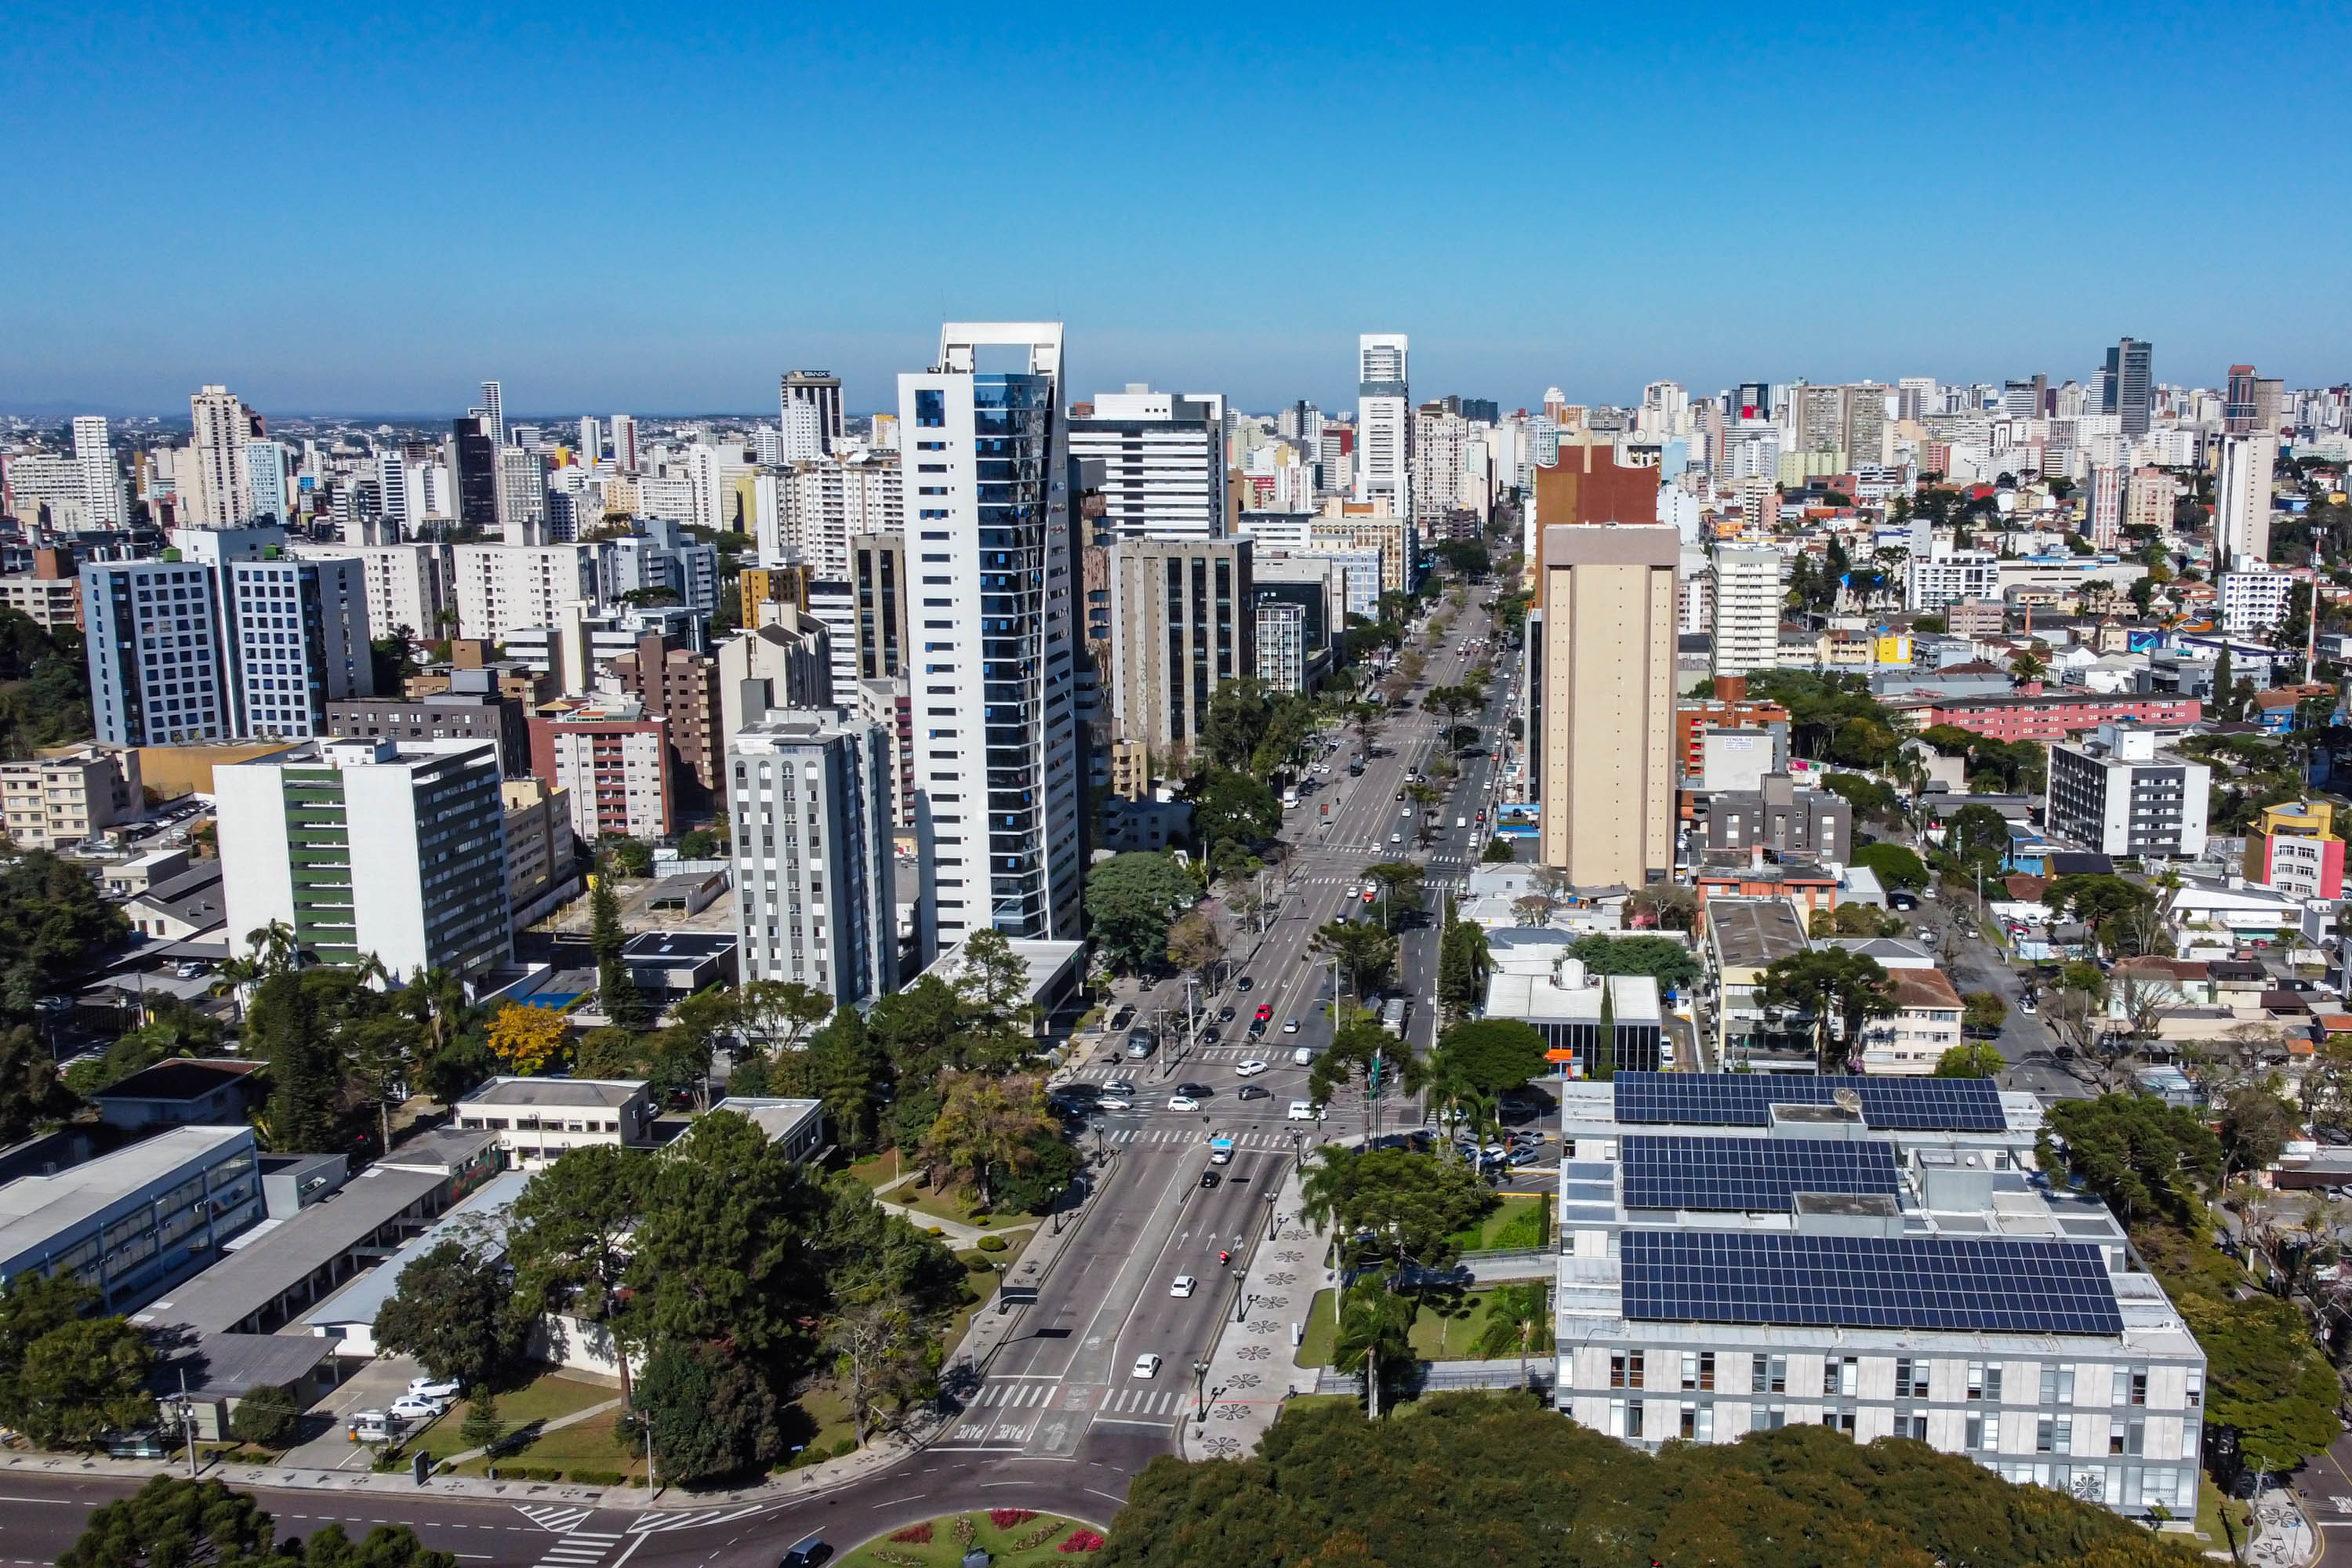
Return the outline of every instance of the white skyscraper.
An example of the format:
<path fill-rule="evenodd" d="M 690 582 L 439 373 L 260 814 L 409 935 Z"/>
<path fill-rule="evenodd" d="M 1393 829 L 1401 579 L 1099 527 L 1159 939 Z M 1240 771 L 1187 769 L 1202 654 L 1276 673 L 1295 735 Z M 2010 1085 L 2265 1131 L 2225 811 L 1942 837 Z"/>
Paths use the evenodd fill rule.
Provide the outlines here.
<path fill-rule="evenodd" d="M 2216 552 L 2224 565 L 2267 561 L 2270 537 L 2270 517 L 2277 445 L 2276 437 L 2268 434 L 2224 437 L 2215 489 L 2214 539 Z"/>
<path fill-rule="evenodd" d="M 401 451 L 395 448 L 377 454 L 376 467 L 383 517 L 387 522 L 398 526 L 386 531 L 384 542 L 393 542 L 412 536 L 416 517 L 412 516 L 409 486 L 409 468 Z"/>
<path fill-rule="evenodd" d="M 597 418 L 592 416 L 582 416 L 579 422 L 579 441 L 580 459 L 583 466 L 593 470 L 602 457 L 602 436 Z"/>
<path fill-rule="evenodd" d="M 910 584 L 908 677 L 913 689 L 917 829 L 935 880 L 929 899 L 940 946 L 990 926 L 1016 938 L 1066 940 L 1082 936 L 1079 747 L 1075 729 L 1074 612 L 1076 581 L 1061 407 L 1064 331 L 1060 323 L 946 324 L 936 367 L 898 377 Z"/>
<path fill-rule="evenodd" d="M 877 998 L 897 986 L 898 950 L 891 837 L 891 752 L 887 731 L 838 710 L 747 711 L 743 729 L 731 739 L 726 760 L 738 929 L 744 979 L 794 981 L 831 994 L 844 1006 Z"/>
<path fill-rule="evenodd" d="M 1778 636 L 1784 596 L 1781 575 L 1782 557 L 1777 547 L 1719 547 L 1714 558 L 1713 673 L 1718 676 L 1742 676 L 1777 667 Z"/>
<path fill-rule="evenodd" d="M 243 524 L 252 514 L 252 498 L 246 447 L 253 432 L 250 412 L 225 386 L 214 384 L 191 396 L 192 435 L 188 456 L 193 458 L 194 486 L 184 483 L 175 468 L 175 480 L 181 480 L 180 506 L 175 521 L 184 525 L 230 527 Z"/>
<path fill-rule="evenodd" d="M 616 414 L 608 419 L 612 440 L 613 459 L 619 471 L 627 474 L 636 473 L 639 467 L 637 422 L 635 416 Z"/>
<path fill-rule="evenodd" d="M 120 527 L 127 521 L 127 504 L 124 486 L 112 455 L 106 420 L 100 416 L 76 416 L 71 423 L 75 462 L 80 472 L 85 504 L 89 514 L 89 525 L 94 528 Z"/>
<path fill-rule="evenodd" d="M 795 371 L 784 373 L 780 381 L 780 409 L 788 460 L 806 460 L 835 452 L 844 445 L 845 436 L 840 378 L 826 372 Z M 815 443 L 814 450 L 800 449 L 812 435 Z"/>
<path fill-rule="evenodd" d="M 1409 388 L 1409 338 L 1404 334 L 1366 333 L 1360 338 L 1360 390 L 1353 498 L 1360 504 L 1386 497 L 1395 516 L 1410 520 L 1413 515 L 1411 480 L 1412 421 Z"/>
<path fill-rule="evenodd" d="M 503 446 L 507 438 L 507 427 L 503 417 L 500 383 L 494 381 L 485 381 L 481 385 L 486 428 L 495 445 Z"/>
<path fill-rule="evenodd" d="M 1231 531 L 1226 515 L 1226 470 L 1223 433 L 1225 404 L 1222 395 L 1175 395 L 1132 384 L 1122 393 L 1097 393 L 1091 416 L 1071 420 L 1067 441 L 1073 458 L 1102 459 L 1105 511 L 1101 525 L 1126 536 L 1198 540 L 1220 539 Z"/>

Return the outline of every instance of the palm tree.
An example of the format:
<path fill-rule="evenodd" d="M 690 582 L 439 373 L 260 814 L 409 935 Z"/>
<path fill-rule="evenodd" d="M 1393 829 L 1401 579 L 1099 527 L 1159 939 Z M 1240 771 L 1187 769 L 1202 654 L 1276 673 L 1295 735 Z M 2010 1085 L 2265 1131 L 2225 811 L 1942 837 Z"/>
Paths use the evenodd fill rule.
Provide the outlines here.
<path fill-rule="evenodd" d="M 1517 1347 L 1521 1387 L 1528 1384 L 1528 1364 L 1531 1352 L 1549 1352 L 1556 1342 L 1548 1285 L 1540 1280 L 1498 1287 L 1488 1297 L 1487 1314 L 1475 1348 L 1482 1357 L 1494 1358 Z"/>
<path fill-rule="evenodd" d="M 1332 1363 L 1336 1371 L 1362 1376 L 1367 1387 L 1369 1417 L 1379 1418 L 1381 1364 L 1410 1359 L 1412 1303 L 1390 1290 L 1382 1279 L 1366 1279 L 1349 1288 L 1339 1301 Z"/>

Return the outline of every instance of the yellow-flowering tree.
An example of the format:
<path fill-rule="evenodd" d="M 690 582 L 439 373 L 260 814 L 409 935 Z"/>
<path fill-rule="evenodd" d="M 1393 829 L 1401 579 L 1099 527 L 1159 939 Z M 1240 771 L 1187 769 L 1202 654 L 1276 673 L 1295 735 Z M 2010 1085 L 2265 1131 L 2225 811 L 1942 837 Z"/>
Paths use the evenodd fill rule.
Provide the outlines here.
<path fill-rule="evenodd" d="M 547 1070 L 561 1055 L 568 1026 L 563 1016 L 553 1009 L 509 1003 L 492 1017 L 488 1035 L 489 1047 L 510 1071 L 526 1077 Z"/>

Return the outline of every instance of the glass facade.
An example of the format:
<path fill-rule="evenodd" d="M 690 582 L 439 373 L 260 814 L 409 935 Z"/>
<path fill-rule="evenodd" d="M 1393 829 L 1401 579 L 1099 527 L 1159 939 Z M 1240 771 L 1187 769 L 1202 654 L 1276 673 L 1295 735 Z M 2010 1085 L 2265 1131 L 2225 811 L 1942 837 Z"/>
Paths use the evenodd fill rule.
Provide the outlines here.
<path fill-rule="evenodd" d="M 973 376 L 976 489 L 982 619 L 982 673 L 986 756 L 992 924 L 1010 934 L 1043 936 L 1052 915 L 1045 839 L 1046 570 L 1053 379 L 1046 375 L 995 374 Z"/>

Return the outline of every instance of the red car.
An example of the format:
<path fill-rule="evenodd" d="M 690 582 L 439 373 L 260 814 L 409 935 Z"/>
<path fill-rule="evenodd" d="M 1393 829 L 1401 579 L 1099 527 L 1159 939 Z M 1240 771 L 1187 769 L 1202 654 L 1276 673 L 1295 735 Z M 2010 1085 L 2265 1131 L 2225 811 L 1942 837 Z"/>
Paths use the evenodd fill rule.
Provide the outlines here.
<path fill-rule="evenodd" d="M 1272 1013 L 1271 1005 L 1261 1004 L 1255 1011 L 1255 1016 L 1257 1021 L 1263 1022 L 1270 1019 Z"/>
<path fill-rule="evenodd" d="M 1368 887 L 1362 893 L 1362 899 L 1365 903 L 1369 904 L 1373 902 L 1375 899 L 1375 891 Z"/>

